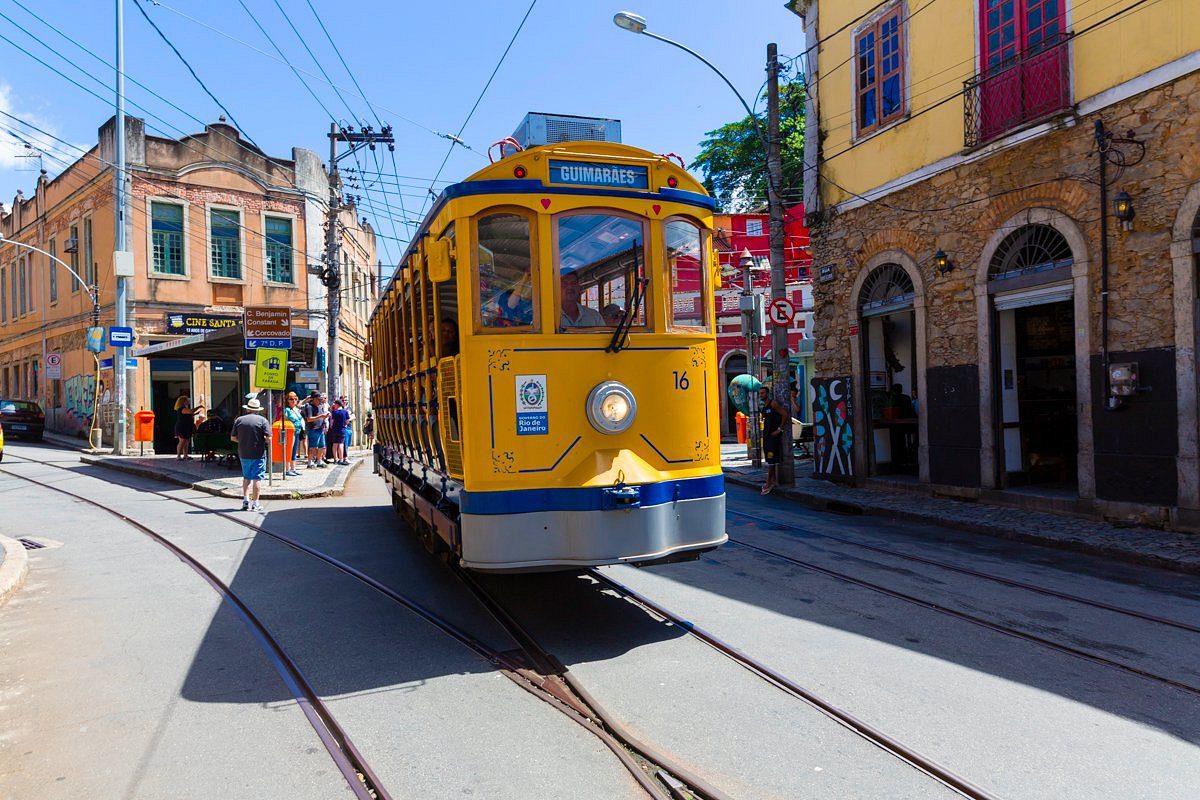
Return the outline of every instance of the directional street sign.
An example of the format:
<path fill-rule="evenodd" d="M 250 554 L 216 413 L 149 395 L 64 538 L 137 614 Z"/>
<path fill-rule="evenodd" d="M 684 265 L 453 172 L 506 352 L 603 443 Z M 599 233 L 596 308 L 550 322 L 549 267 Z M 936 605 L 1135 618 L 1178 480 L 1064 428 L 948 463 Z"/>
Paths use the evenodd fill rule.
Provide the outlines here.
<path fill-rule="evenodd" d="M 795 316 L 795 309 L 791 302 L 785 298 L 780 298 L 773 301 L 769 307 L 769 316 L 771 320 L 776 326 L 785 327 L 791 326 Z"/>
<path fill-rule="evenodd" d="M 281 390 L 286 388 L 286 374 L 288 362 L 288 351 L 282 349 L 256 348 L 256 367 L 254 379 L 254 385 L 261 389 Z"/>
<path fill-rule="evenodd" d="M 109 328 L 109 345 L 112 347 L 131 347 L 134 342 L 134 330 L 130 327 L 123 327 L 113 326 Z"/>
<path fill-rule="evenodd" d="M 246 349 L 269 348 L 291 350 L 291 309 L 287 307 L 246 307 L 243 320 L 245 344 Z"/>

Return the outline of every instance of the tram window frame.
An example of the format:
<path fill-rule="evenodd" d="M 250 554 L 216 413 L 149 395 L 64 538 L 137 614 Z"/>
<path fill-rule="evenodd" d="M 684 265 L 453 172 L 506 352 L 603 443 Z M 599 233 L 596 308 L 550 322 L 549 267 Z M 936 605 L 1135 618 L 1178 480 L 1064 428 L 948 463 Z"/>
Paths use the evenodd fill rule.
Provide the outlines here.
<path fill-rule="evenodd" d="M 632 325 L 630 330 L 636 332 L 653 332 L 653 290 L 654 282 L 649 264 L 651 220 L 643 216 L 608 207 L 589 207 L 568 210 L 554 215 L 551 220 L 554 308 L 555 332 L 564 334 L 587 333 L 612 333 L 616 325 L 588 326 L 562 326 L 562 275 L 560 243 L 560 222 L 564 219 L 576 216 L 605 216 L 626 219 L 640 225 L 642 231 L 640 264 L 643 277 L 647 278 L 641 305 L 642 323 Z M 625 288 L 624 301 L 628 301 L 633 291 L 632 280 Z M 605 305 L 601 296 L 599 303 L 601 314 Z"/>
<path fill-rule="evenodd" d="M 710 295 L 711 267 L 709 263 L 710 231 L 697 219 L 684 215 L 672 215 L 662 221 L 661 234 L 664 282 L 668 297 L 668 332 L 691 333 L 710 333 L 710 310 L 712 306 Z M 700 234 L 699 251 L 700 303 L 701 317 L 703 321 L 701 325 L 682 324 L 676 323 L 675 310 L 675 289 L 674 272 L 670 265 L 668 237 L 668 226 L 673 222 L 683 222 L 695 228 Z"/>
<path fill-rule="evenodd" d="M 458 289 L 456 221 L 452 219 L 439 235 L 438 240 L 447 239 L 450 243 L 450 278 L 446 281 L 436 284 L 436 350 L 437 356 L 436 361 L 457 356 L 461 351 L 461 306 L 459 302 Z M 456 339 L 454 353 L 445 356 L 446 347 L 442 337 L 441 324 L 447 318 L 455 325 Z M 454 301 L 451 307 L 447 308 L 447 299 Z"/>
<path fill-rule="evenodd" d="M 487 208 L 471 217 L 471 252 L 470 256 L 472 309 L 472 332 L 478 335 L 501 335 L 519 333 L 539 333 L 541 329 L 541 301 L 538 217 L 532 210 L 518 206 L 502 205 Z M 481 279 L 480 254 L 482 245 L 479 233 L 480 222 L 489 217 L 500 215 L 517 216 L 523 218 L 527 224 L 530 259 L 530 301 L 532 308 L 532 321 L 527 325 L 495 326 L 485 325 L 480 283 Z"/>

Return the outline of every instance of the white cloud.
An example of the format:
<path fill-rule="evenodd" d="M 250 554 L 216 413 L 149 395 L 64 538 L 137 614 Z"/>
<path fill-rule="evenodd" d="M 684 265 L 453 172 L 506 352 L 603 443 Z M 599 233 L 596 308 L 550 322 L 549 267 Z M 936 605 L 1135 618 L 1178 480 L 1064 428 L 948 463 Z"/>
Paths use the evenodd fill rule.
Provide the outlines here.
<path fill-rule="evenodd" d="M 65 162 L 70 163 L 80 155 L 80 151 L 56 141 L 53 137 L 62 135 L 56 125 L 30 109 L 23 107 L 8 84 L 0 83 L 0 110 L 35 126 L 50 135 L 45 135 L 0 113 L 0 201 L 9 207 L 18 189 L 23 190 L 27 196 L 31 196 L 36 184 L 40 161 L 35 157 L 39 152 L 44 153 L 41 164 L 53 177 L 62 170 Z"/>

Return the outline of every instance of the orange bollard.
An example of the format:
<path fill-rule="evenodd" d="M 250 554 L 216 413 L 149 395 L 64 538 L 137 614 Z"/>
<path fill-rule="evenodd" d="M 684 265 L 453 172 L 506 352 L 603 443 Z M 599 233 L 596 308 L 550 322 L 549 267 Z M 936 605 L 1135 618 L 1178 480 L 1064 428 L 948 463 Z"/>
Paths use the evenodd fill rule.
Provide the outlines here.
<path fill-rule="evenodd" d="M 740 411 L 735 414 L 737 443 L 742 444 L 746 444 L 748 437 L 748 419 L 747 415 Z"/>

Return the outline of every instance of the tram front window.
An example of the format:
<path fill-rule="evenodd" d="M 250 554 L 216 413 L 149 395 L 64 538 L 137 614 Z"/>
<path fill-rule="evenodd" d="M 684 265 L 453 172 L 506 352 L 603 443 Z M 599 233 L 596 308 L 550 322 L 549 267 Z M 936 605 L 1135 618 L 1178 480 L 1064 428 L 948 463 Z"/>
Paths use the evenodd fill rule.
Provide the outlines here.
<path fill-rule="evenodd" d="M 534 326 L 536 301 L 529 219 L 521 214 L 499 213 L 481 217 L 477 224 L 477 255 L 480 325 L 484 329 L 507 328 L 530 328 Z"/>
<path fill-rule="evenodd" d="M 615 328 L 625 314 L 634 294 L 633 289 L 637 278 L 648 274 L 645 259 L 645 225 L 629 217 L 595 214 L 569 214 L 556 218 L 556 242 L 559 312 L 559 330 Z M 631 323 L 634 327 L 645 326 L 647 304 L 643 301 Z"/>

